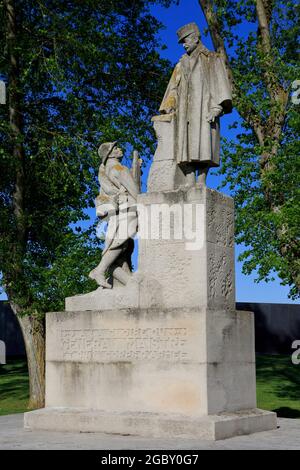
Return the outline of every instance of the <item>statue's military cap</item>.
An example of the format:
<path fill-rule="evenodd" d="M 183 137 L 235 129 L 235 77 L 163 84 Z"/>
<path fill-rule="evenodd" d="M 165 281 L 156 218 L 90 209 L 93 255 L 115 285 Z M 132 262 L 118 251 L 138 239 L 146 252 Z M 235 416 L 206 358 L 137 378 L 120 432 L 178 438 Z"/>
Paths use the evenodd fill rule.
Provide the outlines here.
<path fill-rule="evenodd" d="M 201 34 L 200 31 L 196 23 L 192 22 L 192 23 L 187 24 L 182 27 L 177 31 L 178 41 L 180 44 L 183 40 L 183 39 L 193 33 L 196 33 L 200 38 Z"/>

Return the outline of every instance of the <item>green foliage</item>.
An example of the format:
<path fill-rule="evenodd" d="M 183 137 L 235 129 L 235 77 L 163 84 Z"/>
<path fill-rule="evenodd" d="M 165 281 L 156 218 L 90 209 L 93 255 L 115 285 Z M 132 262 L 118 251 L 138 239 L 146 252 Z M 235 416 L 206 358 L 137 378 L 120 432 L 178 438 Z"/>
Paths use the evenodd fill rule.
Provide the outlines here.
<path fill-rule="evenodd" d="M 261 46 L 261 36 L 259 32 L 255 1 L 216 0 L 214 3 L 222 35 L 225 40 L 236 87 L 234 104 L 243 119 L 231 127 L 237 128 L 237 137 L 233 140 L 225 140 L 223 147 L 223 161 L 220 173 L 225 177 L 223 186 L 227 185 L 231 191 L 236 203 L 236 218 L 237 242 L 246 245 L 246 251 L 239 257 L 243 262 L 243 273 L 248 274 L 255 270 L 257 274 L 257 281 L 272 279 L 273 272 L 277 272 L 283 284 L 290 286 L 290 296 L 295 297 L 299 296 L 300 282 L 300 153 L 299 133 L 300 125 L 299 105 L 293 104 L 291 97 L 291 83 L 300 77 L 299 57 L 297 52 L 300 28 L 299 15 L 299 6 L 296 2 L 264 1 L 269 22 L 271 49 L 267 54 Z M 290 94 L 284 114 L 284 122 L 278 122 L 282 107 L 280 96 L 282 90 Z M 258 141 L 255 123 L 263 133 L 263 143 Z M 280 129 L 278 140 L 274 137 L 276 133 L 276 126 Z M 268 164 L 264 166 L 264 157 L 268 157 Z M 250 110 L 248 117 L 244 110 Z"/>
<path fill-rule="evenodd" d="M 0 270 L 3 274 L 2 283 L 22 309 L 42 311 L 61 308 L 64 296 L 80 293 L 95 287 L 87 278 L 87 272 L 99 262 L 100 252 L 94 229 L 77 232 L 69 225 L 86 218 L 86 208 L 93 206 L 98 187 L 96 176 L 100 164 L 96 149 L 101 141 L 119 140 L 125 149 L 133 145 L 146 157 L 153 151 L 154 139 L 150 118 L 156 111 L 170 72 L 170 63 L 160 58 L 158 51 L 160 46 L 155 36 L 162 25 L 150 14 L 149 6 L 156 3 L 168 6 L 172 0 L 136 1 L 132 2 L 116 0 L 74 0 L 68 3 L 57 0 L 18 0 L 15 4 L 17 15 L 17 45 L 14 51 L 19 54 L 20 74 L 18 78 L 23 126 L 20 142 L 23 146 L 25 155 L 22 163 L 25 175 L 24 206 L 23 222 L 25 226 L 26 240 L 21 269 L 16 262 L 19 241 L 16 214 L 12 211 L 18 161 L 12 154 L 13 141 L 8 116 L 8 106 L 0 106 Z M 4 3 L 0 2 L 0 71 L 3 78 L 8 78 L 9 60 L 6 39 L 6 16 Z"/>
<path fill-rule="evenodd" d="M 97 288 L 96 283 L 88 278 L 88 273 L 100 262 L 100 253 L 99 246 L 95 238 L 93 228 L 83 231 L 80 235 L 69 231 L 64 235 L 60 245 L 56 246 L 53 253 L 51 262 L 45 266 L 43 255 L 38 257 L 29 250 L 24 261 L 24 275 L 26 279 L 30 279 L 30 285 L 27 287 L 29 296 L 31 300 L 30 305 L 23 313 L 35 312 L 56 311 L 64 310 L 64 299 L 77 293 L 89 292 Z M 17 303 L 21 303 L 23 299 L 16 296 Z"/>

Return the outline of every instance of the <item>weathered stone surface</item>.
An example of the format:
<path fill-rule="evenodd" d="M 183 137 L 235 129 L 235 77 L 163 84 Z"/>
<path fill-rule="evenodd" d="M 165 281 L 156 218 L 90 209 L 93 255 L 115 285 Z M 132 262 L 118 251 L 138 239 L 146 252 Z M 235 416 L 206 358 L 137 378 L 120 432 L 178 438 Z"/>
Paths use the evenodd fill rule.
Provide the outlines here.
<path fill-rule="evenodd" d="M 205 307 L 221 309 L 235 309 L 234 258 L 234 208 L 232 199 L 208 188 L 199 186 L 186 191 L 179 190 L 141 194 L 138 198 L 140 234 L 139 247 L 138 272 L 134 274 L 126 286 L 117 286 L 111 291 L 100 288 L 92 293 L 66 298 L 66 310 L 73 311 L 123 308 L 182 307 Z"/>
<path fill-rule="evenodd" d="M 175 116 L 158 116 L 153 118 L 154 126 L 154 131 L 155 129 L 158 144 L 148 176 L 147 187 L 148 192 L 162 191 L 166 191 L 175 189 L 175 184 L 176 172 L 178 171 L 175 156 Z"/>
<path fill-rule="evenodd" d="M 195 438 L 206 440 L 218 440 L 225 439 L 235 436 L 276 429 L 276 414 L 256 409 L 246 412 L 218 415 L 214 415 L 197 418 L 191 418 L 167 414 L 137 413 L 108 413 L 104 411 L 66 408 L 49 408 L 25 414 L 25 428 L 32 430 L 36 429 L 58 431 L 87 432 L 103 432 L 111 434 L 129 435 L 152 438 Z"/>
<path fill-rule="evenodd" d="M 253 315 L 247 312 L 215 311 L 179 308 L 175 309 L 131 309 L 104 311 L 47 313 L 47 368 L 46 407 L 81 407 L 123 412 L 169 412 L 195 416 L 256 408 L 255 377 L 254 332 Z"/>
<path fill-rule="evenodd" d="M 71 297 L 65 299 L 65 307 L 67 311 L 82 311 L 99 309 L 106 310 L 121 308 L 138 308 L 139 304 L 139 294 L 140 288 L 138 282 L 132 280 L 125 286 L 120 285 L 111 290 L 99 288 L 96 290 L 87 294 L 84 294 Z"/>
<path fill-rule="evenodd" d="M 129 309 L 123 311 L 59 313 L 47 314 L 47 385 L 46 403 L 47 407 L 66 406 L 91 408 L 121 412 L 125 411 L 136 412 L 181 412 L 190 414 L 197 410 L 201 399 L 198 390 L 201 385 L 192 360 L 202 362 L 197 346 L 198 338 L 193 332 L 195 325 L 201 323 L 201 319 L 194 318 L 192 312 L 180 310 L 176 312 L 150 311 L 138 311 Z M 188 385 L 191 378 L 193 383 Z"/>
<path fill-rule="evenodd" d="M 277 428 L 263 432 L 258 432 L 254 434 L 236 436 L 230 439 L 214 441 L 210 440 L 203 440 L 198 437 L 178 438 L 179 437 L 170 438 L 166 437 L 152 438 L 133 435 L 127 435 L 100 433 L 85 433 L 73 431 L 63 432 L 22 429 L 23 421 L 23 414 L 0 416 L 0 450 L 98 450 L 118 450 L 122 449 L 161 450 L 234 450 L 300 450 L 300 419 L 293 419 L 279 418 Z"/>
<path fill-rule="evenodd" d="M 245 312 L 215 311 L 186 309 L 160 310 L 142 310 L 129 309 L 101 312 L 63 312 L 47 314 L 46 410 L 25 414 L 25 425 L 32 429 L 40 429 L 114 432 L 156 437 L 161 436 L 197 436 L 210 439 L 220 439 L 240 434 L 275 428 L 276 422 L 275 415 L 254 410 L 256 405 L 255 390 L 254 328 L 252 314 Z"/>
<path fill-rule="evenodd" d="M 132 239 L 135 235 L 137 230 L 137 223 L 136 202 L 137 196 L 140 191 L 140 167 L 137 151 L 134 152 L 133 165 L 131 170 L 121 164 L 123 155 L 123 151 L 117 146 L 117 142 L 107 142 L 100 145 L 98 152 L 102 162 L 99 169 L 99 173 L 100 193 L 96 199 L 96 214 L 108 223 L 105 239 L 105 245 L 102 251 L 100 264 L 89 273 L 89 277 L 95 280 L 99 286 L 106 289 L 110 289 L 118 285 L 125 286 L 131 279 L 129 266 L 133 248 L 133 244 Z M 91 297 L 85 297 L 87 303 L 98 294 L 92 293 Z M 106 277 L 108 271 L 112 275 L 109 283 Z M 81 304 L 82 298 L 77 301 Z"/>
<path fill-rule="evenodd" d="M 152 298 L 152 304 L 168 307 L 185 306 L 189 307 L 196 306 L 225 309 L 234 309 L 235 305 L 234 244 L 234 207 L 232 199 L 208 188 L 199 186 L 186 191 L 179 190 L 166 192 L 148 193 L 139 196 L 138 202 L 143 205 L 145 217 L 148 221 L 148 233 L 156 227 L 157 233 L 147 238 L 142 235 L 139 244 L 139 270 L 141 277 L 145 272 L 144 281 L 145 288 L 141 285 L 141 299 L 146 301 L 140 306 L 147 307 L 147 292 L 151 289 L 147 286 L 151 282 L 156 287 L 152 297 L 157 293 L 158 297 L 156 302 Z M 155 207 L 160 208 L 164 206 L 174 209 L 170 224 L 171 238 L 163 239 L 161 225 L 153 220 L 159 216 L 155 212 Z M 197 234 L 198 246 L 189 238 L 191 234 Z M 161 215 L 162 222 L 167 225 L 167 211 Z M 188 208 L 193 217 L 186 217 L 185 212 Z M 182 236 L 177 232 L 182 227 Z M 142 224 L 143 219 L 139 217 Z"/>
<path fill-rule="evenodd" d="M 144 231 L 146 222 L 154 231 L 139 241 L 139 268 L 127 287 L 118 286 L 112 291 L 100 289 L 93 293 L 66 299 L 66 312 L 47 314 L 46 410 L 26 416 L 26 425 L 33 428 L 116 432 L 149 436 L 198 436 L 202 438 L 219 439 L 234 435 L 275 428 L 276 418 L 275 414 L 256 411 L 256 393 L 253 316 L 250 312 L 235 312 L 234 269 L 234 209 L 232 199 L 203 186 L 196 186 L 187 191 L 181 189 L 140 195 L 144 219 L 138 215 Z M 152 224 L 156 206 L 168 208 L 170 236 L 164 238 L 161 223 Z M 190 239 L 187 232 L 196 232 L 201 244 L 188 250 Z M 198 212 L 196 219 L 180 219 L 187 206 Z M 179 228 L 183 229 L 181 236 L 177 237 Z M 167 220 L 163 212 L 161 222 Z M 171 205 L 175 211 L 169 214 Z"/>
<path fill-rule="evenodd" d="M 111 311 L 63 312 L 47 313 L 46 375 L 46 409 L 26 414 L 25 425 L 32 429 L 40 429 L 114 432 L 147 436 L 197 436 L 210 439 L 220 439 L 240 434 L 275 428 L 275 414 L 256 411 L 254 339 L 253 315 L 247 312 L 221 311 L 202 309 L 118 309 Z"/>
<path fill-rule="evenodd" d="M 181 58 L 174 70 L 159 110 L 166 117 L 175 115 L 174 141 L 175 145 L 175 158 L 178 164 L 191 163 L 195 168 L 218 166 L 220 149 L 220 118 L 223 114 L 230 113 L 232 109 L 232 97 L 231 86 L 223 59 L 216 53 L 208 50 L 201 42 L 199 29 L 195 23 L 190 23 L 179 30 L 179 42 L 183 43 L 186 53 Z M 165 189 L 161 186 L 160 190 Z"/>

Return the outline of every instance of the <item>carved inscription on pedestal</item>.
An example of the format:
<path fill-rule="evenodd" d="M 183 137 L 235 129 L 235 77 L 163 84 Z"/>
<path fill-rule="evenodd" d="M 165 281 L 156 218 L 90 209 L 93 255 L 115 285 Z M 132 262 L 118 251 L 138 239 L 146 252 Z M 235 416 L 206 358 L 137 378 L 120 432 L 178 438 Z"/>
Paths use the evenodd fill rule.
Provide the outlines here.
<path fill-rule="evenodd" d="M 119 361 L 144 360 L 181 361 L 189 359 L 187 349 L 187 328 L 113 328 L 109 329 L 61 330 L 61 340 L 63 356 L 64 360 L 81 362 L 92 361 L 102 362 Z"/>

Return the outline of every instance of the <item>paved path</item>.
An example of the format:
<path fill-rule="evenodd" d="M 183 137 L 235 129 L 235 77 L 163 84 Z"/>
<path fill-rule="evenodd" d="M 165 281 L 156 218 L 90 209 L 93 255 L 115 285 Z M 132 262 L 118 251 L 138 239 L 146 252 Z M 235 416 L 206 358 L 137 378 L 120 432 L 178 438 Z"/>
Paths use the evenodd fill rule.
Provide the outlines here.
<path fill-rule="evenodd" d="M 156 450 L 173 449 L 192 449 L 196 450 L 215 449 L 230 449 L 234 450 L 249 449 L 268 449 L 272 450 L 287 449 L 296 449 L 300 450 L 300 420 L 284 419 L 278 419 L 279 429 L 273 431 L 257 433 L 250 436 L 243 436 L 215 442 L 200 441 L 195 439 L 150 439 L 126 436 L 113 435 L 90 433 L 86 434 L 80 433 L 70 433 L 23 430 L 23 414 L 15 414 L 17 415 L 0 416 L 0 450 L 6 449 L 23 450 L 27 449 L 40 450 L 44 449 L 55 450 L 77 450 L 81 449 L 92 450 L 117 450 L 134 449 Z"/>

